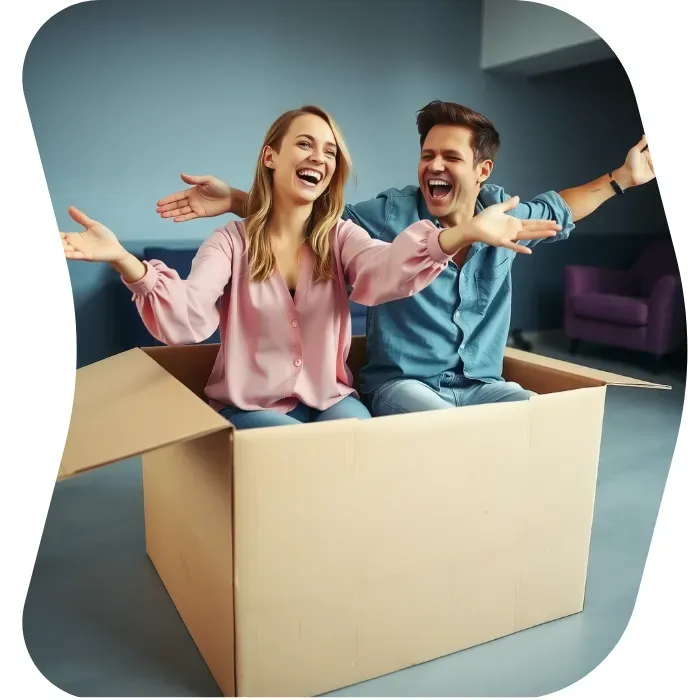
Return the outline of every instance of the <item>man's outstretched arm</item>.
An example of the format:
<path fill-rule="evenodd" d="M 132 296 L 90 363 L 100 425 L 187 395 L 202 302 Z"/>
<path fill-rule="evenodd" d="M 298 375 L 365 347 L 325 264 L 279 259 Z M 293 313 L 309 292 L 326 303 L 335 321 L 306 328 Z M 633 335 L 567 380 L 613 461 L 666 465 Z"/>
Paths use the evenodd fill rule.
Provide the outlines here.
<path fill-rule="evenodd" d="M 613 180 L 623 192 L 630 188 L 644 184 L 655 178 L 653 165 L 645 136 L 630 150 L 623 165 L 609 173 L 588 183 L 538 197 L 530 202 L 522 202 L 511 213 L 520 219 L 552 219 L 565 226 L 564 235 L 568 235 L 568 229 L 575 222 L 585 218 L 616 194 Z M 196 218 L 217 216 L 230 213 L 241 218 L 246 218 L 247 192 L 231 187 L 225 182 L 211 175 L 193 176 L 182 174 L 183 181 L 194 186 L 161 199 L 157 204 L 157 212 L 164 218 L 172 218 L 178 223 Z M 369 206 L 371 225 L 360 216 L 363 210 L 360 205 L 348 206 L 343 213 L 343 218 L 350 218 L 363 227 L 373 229 L 379 226 L 384 203 L 378 198 L 361 204 Z M 561 199 L 558 207 L 548 200 L 557 199 L 556 194 L 564 201 L 570 212 L 561 213 Z M 504 200 L 509 195 L 503 194 Z"/>
<path fill-rule="evenodd" d="M 606 201 L 616 195 L 615 184 L 623 191 L 647 183 L 655 177 L 651 156 L 647 149 L 646 138 L 644 137 L 628 152 L 624 165 L 586 184 L 558 191 L 552 190 L 540 194 L 528 201 L 521 202 L 509 214 L 523 220 L 532 219 L 543 219 L 555 221 L 562 226 L 561 232 L 549 241 L 566 240 L 575 226 L 575 222 L 579 221 L 592 213 Z M 502 187 L 490 186 L 496 190 L 483 197 L 482 204 L 488 204 L 493 196 L 502 201 L 509 197 Z M 531 247 L 539 243 L 538 239 L 523 243 Z M 482 193 L 486 190 L 488 186 L 484 186 Z"/>
<path fill-rule="evenodd" d="M 243 219 L 247 217 L 247 207 L 248 193 L 230 186 L 225 181 L 210 175 L 193 175 L 181 174 L 182 181 L 194 186 L 186 190 L 179 191 L 163 198 L 157 202 L 157 212 L 164 218 L 171 218 L 176 224 L 198 218 L 214 217 L 230 213 Z M 384 215 L 386 202 L 384 197 L 380 196 L 352 206 L 346 205 L 341 218 L 350 219 L 367 230 L 374 236 L 380 233 L 384 224 Z"/>
<path fill-rule="evenodd" d="M 645 184 L 655 178 L 654 169 L 645 135 L 637 145 L 630 149 L 623 165 L 616 169 L 586 184 L 562 190 L 558 193 L 567 204 L 571 211 L 574 222 L 581 220 L 597 209 L 606 201 L 617 194 L 613 181 L 618 185 L 623 192 L 630 188 Z"/>

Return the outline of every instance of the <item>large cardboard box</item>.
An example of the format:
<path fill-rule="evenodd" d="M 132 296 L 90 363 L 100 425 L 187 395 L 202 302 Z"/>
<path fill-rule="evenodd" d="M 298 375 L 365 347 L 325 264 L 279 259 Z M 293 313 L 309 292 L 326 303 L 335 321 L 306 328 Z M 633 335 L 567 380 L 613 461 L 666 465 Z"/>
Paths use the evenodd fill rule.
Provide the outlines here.
<path fill-rule="evenodd" d="M 661 387 L 508 348 L 503 375 L 540 394 L 525 402 L 469 407 L 391 417 L 237 431 L 205 403 L 203 391 L 218 349 L 218 345 L 135 349 L 78 370 L 72 417 L 58 479 L 64 479 L 133 455 L 142 455 L 147 552 L 223 694 L 231 696 L 312 696 L 370 679 L 581 611 L 583 607 L 606 386 Z M 355 337 L 349 362 L 356 375 L 364 357 L 364 337 Z"/>

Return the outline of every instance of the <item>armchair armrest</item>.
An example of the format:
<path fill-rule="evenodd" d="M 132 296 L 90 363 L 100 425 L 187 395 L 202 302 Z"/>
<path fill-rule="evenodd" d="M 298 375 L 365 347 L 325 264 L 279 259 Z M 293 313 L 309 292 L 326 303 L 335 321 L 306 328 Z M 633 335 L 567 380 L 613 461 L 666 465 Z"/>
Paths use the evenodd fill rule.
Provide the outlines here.
<path fill-rule="evenodd" d="M 657 355 L 661 355 L 673 349 L 680 337 L 682 322 L 681 285 L 680 277 L 676 275 L 664 275 L 657 280 L 649 300 L 649 350 Z"/>
<path fill-rule="evenodd" d="M 660 307 L 673 301 L 676 295 L 680 290 L 681 284 L 680 277 L 676 275 L 664 275 L 658 279 L 654 286 L 649 302 L 651 308 Z"/>

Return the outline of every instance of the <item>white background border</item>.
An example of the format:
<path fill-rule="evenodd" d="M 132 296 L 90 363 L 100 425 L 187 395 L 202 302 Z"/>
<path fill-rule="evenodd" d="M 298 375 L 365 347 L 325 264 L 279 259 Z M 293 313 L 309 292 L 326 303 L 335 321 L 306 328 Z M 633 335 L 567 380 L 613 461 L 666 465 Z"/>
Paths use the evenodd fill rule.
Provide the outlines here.
<path fill-rule="evenodd" d="M 3 665 L 1 688 L 6 697 L 70 697 L 47 682 L 34 666 L 26 650 L 22 630 L 22 612 L 66 436 L 72 404 L 76 342 L 71 286 L 58 237 L 56 222 L 22 90 L 23 61 L 30 42 L 45 21 L 72 3 L 59 0 L 5 3 L 1 49 L 2 102 L 0 208 L 6 268 L 0 278 L 3 308 L 0 354 L 4 368 L 0 397 L 3 411 L 0 465 L 4 476 L 0 506 L 3 584 L 1 637 Z M 586 678 L 554 695 L 563 698 L 674 696 L 696 686 L 698 607 L 697 553 L 699 548 L 698 461 L 690 456 L 698 451 L 698 381 L 695 351 L 698 334 L 698 273 L 693 269 L 700 230 L 697 211 L 700 155 L 697 112 L 698 42 L 695 6 L 671 0 L 649 3 L 614 0 L 548 0 L 543 3 L 572 14 L 597 32 L 616 51 L 632 82 L 653 157 L 659 185 L 682 274 L 688 321 L 689 357 L 686 399 L 679 438 L 636 606 L 626 633 L 608 658 Z M 88 110 L 90 95 L 72 94 L 64 98 L 82 102 Z"/>

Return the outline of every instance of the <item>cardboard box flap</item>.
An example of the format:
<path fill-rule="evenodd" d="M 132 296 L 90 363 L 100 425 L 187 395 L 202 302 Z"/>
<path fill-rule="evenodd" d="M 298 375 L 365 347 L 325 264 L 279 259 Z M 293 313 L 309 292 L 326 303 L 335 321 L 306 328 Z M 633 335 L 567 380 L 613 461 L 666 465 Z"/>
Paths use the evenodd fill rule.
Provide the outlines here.
<path fill-rule="evenodd" d="M 231 424 L 222 417 L 142 350 L 134 349 L 77 370 L 71 421 L 57 480 L 167 445 L 230 428 Z"/>
<path fill-rule="evenodd" d="M 562 374 L 590 379 L 597 385 L 620 386 L 643 388 L 666 389 L 671 389 L 671 386 L 647 381 L 607 372 L 584 366 L 535 354 L 507 346 L 504 357 L 504 371 L 509 363 L 522 363 L 550 370 Z"/>

